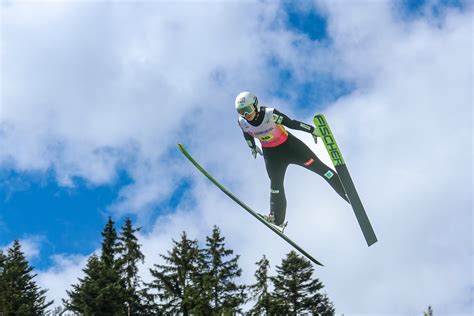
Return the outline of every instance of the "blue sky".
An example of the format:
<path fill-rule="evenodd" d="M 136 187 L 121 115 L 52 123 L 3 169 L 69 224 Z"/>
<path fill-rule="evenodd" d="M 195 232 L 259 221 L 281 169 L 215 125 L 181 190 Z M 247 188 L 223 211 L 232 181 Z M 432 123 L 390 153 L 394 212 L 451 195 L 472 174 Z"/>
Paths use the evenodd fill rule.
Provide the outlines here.
<path fill-rule="evenodd" d="M 15 239 L 23 239 L 29 236 L 41 236 L 42 240 L 41 251 L 41 256 L 31 260 L 35 267 L 44 268 L 51 264 L 50 255 L 57 253 L 76 253 L 89 254 L 100 246 L 100 234 L 107 216 L 111 215 L 107 207 L 115 200 L 119 189 L 130 181 L 126 176 L 119 177 L 117 181 L 108 186 L 89 187 L 82 179 L 77 179 L 74 188 L 65 188 L 58 185 L 53 176 L 49 175 L 33 175 L 9 171 L 2 175 L 2 188 L 1 192 L 2 202 L 2 224 L 1 244 L 5 245 Z"/>
<path fill-rule="evenodd" d="M 261 229 L 204 180 L 177 151 L 176 142 L 183 142 L 200 163 L 252 206 L 263 210 L 268 207 L 268 183 L 262 161 L 251 159 L 238 127 L 232 101 L 241 90 L 253 90 L 261 101 L 309 124 L 314 113 L 323 111 L 329 117 L 380 239 L 378 247 L 364 248 L 352 214 L 334 199 L 323 182 L 298 169 L 289 169 L 286 182 L 289 205 L 290 234 L 330 267 L 319 275 L 340 312 L 414 314 L 437 302 L 437 310 L 467 314 L 472 300 L 472 276 L 464 269 L 472 263 L 472 171 L 457 176 L 449 175 L 440 183 L 439 165 L 459 165 L 459 161 L 472 159 L 472 152 L 452 157 L 459 146 L 472 147 L 472 69 L 466 66 L 472 59 L 472 9 L 470 1 L 425 1 L 361 2 L 333 1 L 214 3 L 102 2 L 59 1 L 54 3 L 12 1 L 2 2 L 0 65 L 0 247 L 6 247 L 16 238 L 24 242 L 31 262 L 56 301 L 80 274 L 84 258 L 100 248 L 101 230 L 110 215 L 119 227 L 127 216 L 143 229 L 140 236 L 148 259 L 142 270 L 146 280 L 146 270 L 183 230 L 202 241 L 216 223 L 220 226 L 230 245 L 241 255 L 247 281 L 252 279 L 253 263 L 266 251 L 274 266 L 289 249 L 263 232 L 257 243 L 244 228 Z M 431 286 L 440 272 L 453 276 L 452 287 L 399 297 L 397 310 L 389 302 L 406 278 Z M 366 282 L 368 294 L 377 292 L 377 304 L 349 295 L 346 288 L 348 283 Z M 451 124 L 465 139 L 453 143 L 448 135 L 439 135 L 439 124 Z M 454 203 L 462 221 L 443 220 Z M 367 268 L 386 281 L 382 288 L 368 277 Z M 393 263 L 399 260 L 414 260 L 409 267 L 400 267 Z M 393 269 L 393 277 L 380 272 L 380 267 Z M 311 136 L 295 133 L 310 145 Z M 353 267 L 343 267 L 351 255 Z M 402 137 L 400 131 L 409 131 L 410 138 Z M 309 212 L 307 205 L 315 204 L 315 212 Z M 320 146 L 311 148 L 324 156 Z M 445 116 L 449 104 L 452 116 Z M 295 229 L 299 224 L 312 227 Z M 420 231 L 427 236 L 418 240 Z M 435 262 L 440 255 L 447 259 Z M 414 150 L 423 154 L 413 157 Z"/>

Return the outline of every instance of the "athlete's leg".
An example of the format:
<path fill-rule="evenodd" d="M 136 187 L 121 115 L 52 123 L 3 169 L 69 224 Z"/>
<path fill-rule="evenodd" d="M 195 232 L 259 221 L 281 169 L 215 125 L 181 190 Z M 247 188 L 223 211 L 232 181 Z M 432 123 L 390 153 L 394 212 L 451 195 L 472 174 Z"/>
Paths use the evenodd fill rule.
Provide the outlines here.
<path fill-rule="evenodd" d="M 314 172 L 323 177 L 338 194 L 345 200 L 349 202 L 344 189 L 337 173 L 331 168 L 325 164 L 315 155 L 311 158 L 304 163 L 303 162 L 303 167 Z"/>
<path fill-rule="evenodd" d="M 271 182 L 270 187 L 271 192 L 270 195 L 270 213 L 274 215 L 276 225 L 280 225 L 284 222 L 286 214 L 286 209 L 287 203 L 285 195 L 284 184 L 284 179 L 286 171 L 288 164 L 282 161 L 277 159 L 273 159 L 266 157 L 265 160 L 267 172 Z"/>
<path fill-rule="evenodd" d="M 281 170 L 271 178 L 271 182 L 270 205 L 270 212 L 274 214 L 275 220 L 275 224 L 280 225 L 284 222 L 286 215 L 286 210 L 287 204 L 284 187 L 284 178 L 286 167 L 285 170 Z"/>
<path fill-rule="evenodd" d="M 293 156 L 292 162 L 305 168 L 316 173 L 324 178 L 329 184 L 344 200 L 349 201 L 338 175 L 337 175 L 336 171 L 331 168 L 322 162 L 310 148 L 300 140 L 295 137 L 293 137 L 292 145 L 293 149 L 292 151 L 294 155 Z"/>

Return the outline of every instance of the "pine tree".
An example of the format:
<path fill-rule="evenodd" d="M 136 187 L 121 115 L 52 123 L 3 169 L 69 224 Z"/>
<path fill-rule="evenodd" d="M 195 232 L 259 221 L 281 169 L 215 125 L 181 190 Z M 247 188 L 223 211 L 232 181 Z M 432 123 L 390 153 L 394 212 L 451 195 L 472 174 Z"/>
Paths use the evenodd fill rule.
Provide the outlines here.
<path fill-rule="evenodd" d="M 268 275 L 268 271 L 270 266 L 269 262 L 265 255 L 260 261 L 256 262 L 257 268 L 255 273 L 255 277 L 257 282 L 249 287 L 251 297 L 257 302 L 249 312 L 249 314 L 254 315 L 261 315 L 265 314 L 268 315 L 271 313 L 273 304 L 272 299 L 271 293 L 269 290 L 269 283 L 270 279 Z"/>
<path fill-rule="evenodd" d="M 103 301 L 99 299 L 101 291 L 104 286 L 103 282 L 102 273 L 103 268 L 99 258 L 97 255 L 93 254 L 88 260 L 86 267 L 83 270 L 85 277 L 83 278 L 79 278 L 79 284 L 75 285 L 72 285 L 73 291 L 66 291 L 69 298 L 69 300 L 63 300 L 66 310 L 67 310 L 86 315 L 103 312 L 106 312 L 106 307 Z"/>
<path fill-rule="evenodd" d="M 120 256 L 119 262 L 121 271 L 125 281 L 125 287 L 126 297 L 125 301 L 127 305 L 127 313 L 135 315 L 150 314 L 150 310 L 151 306 L 147 306 L 146 302 L 147 300 L 146 289 L 139 289 L 142 283 L 138 274 L 138 263 L 143 263 L 145 258 L 140 249 L 141 247 L 135 234 L 135 233 L 139 232 L 140 228 L 133 228 L 131 220 L 126 218 L 119 238 L 118 249 Z"/>
<path fill-rule="evenodd" d="M 189 295 L 192 299 L 193 303 L 193 307 L 191 309 L 191 315 L 211 315 L 212 313 L 211 300 L 212 302 L 212 278 L 209 272 L 209 266 L 205 259 L 206 255 L 206 249 L 199 249 L 199 259 L 197 263 L 197 267 L 195 271 L 192 275 L 192 282 L 193 286 L 190 288 Z"/>
<path fill-rule="evenodd" d="M 102 233 L 103 239 L 101 246 L 102 249 L 101 254 L 101 262 L 105 265 L 103 266 L 109 267 L 113 269 L 117 269 L 116 262 L 116 256 L 118 252 L 118 238 L 116 230 L 114 226 L 114 222 L 110 216 Z"/>
<path fill-rule="evenodd" d="M 426 312 L 424 312 L 424 316 L 433 316 L 433 310 L 431 306 L 428 306 L 428 308 Z"/>
<path fill-rule="evenodd" d="M 6 256 L 4 255 L 2 250 L 0 248 L 0 315 L 5 309 L 6 311 L 7 302 L 5 297 L 6 296 L 1 293 L 6 293 L 7 291 L 7 285 L 5 279 L 5 274 L 4 274 L 6 262 Z"/>
<path fill-rule="evenodd" d="M 195 297 L 197 291 L 195 290 L 194 277 L 200 264 L 202 257 L 197 240 L 192 240 L 188 239 L 184 231 L 179 242 L 173 240 L 173 246 L 171 250 L 167 252 L 167 255 L 160 255 L 164 260 L 166 264 L 161 265 L 155 264 L 155 269 L 149 269 L 154 278 L 152 283 L 149 284 L 150 288 L 158 291 L 158 297 L 162 302 L 160 312 L 167 314 L 181 314 L 185 316 L 190 314 L 197 304 Z"/>
<path fill-rule="evenodd" d="M 102 245 L 101 261 L 102 269 L 102 276 L 105 287 L 101 290 L 101 297 L 104 303 L 109 306 L 109 313 L 114 314 L 126 314 L 128 309 L 125 304 L 126 296 L 125 287 L 126 289 L 125 280 L 121 274 L 121 264 L 118 258 L 119 249 L 118 248 L 118 237 L 115 229 L 113 220 L 109 217 L 108 221 L 102 233 L 103 238 Z"/>
<path fill-rule="evenodd" d="M 272 278 L 274 286 L 274 295 L 276 299 L 276 305 L 281 313 L 295 315 L 305 312 L 310 312 L 317 315 L 334 315 L 335 311 L 333 305 L 326 296 L 319 291 L 324 287 L 318 279 L 312 279 L 314 269 L 309 261 L 293 252 L 292 250 L 282 262 L 281 266 L 276 266 L 277 276 Z"/>
<path fill-rule="evenodd" d="M 143 254 L 140 249 L 141 247 L 135 234 L 135 233 L 139 232 L 140 228 L 133 228 L 131 220 L 128 218 L 126 218 L 119 239 L 119 250 L 121 257 L 121 262 L 123 271 L 125 275 L 127 289 L 135 289 L 140 283 L 140 279 L 138 275 L 138 263 L 143 263 L 145 258 Z"/>
<path fill-rule="evenodd" d="M 37 275 L 32 273 L 33 269 L 29 264 L 21 250 L 21 246 L 18 240 L 15 240 L 12 246 L 8 249 L 6 257 L 2 252 L 0 255 L 0 312 L 6 315 L 44 315 L 47 309 L 54 301 L 46 302 L 45 294 L 47 290 L 39 288 L 34 279 Z"/>
<path fill-rule="evenodd" d="M 128 309 L 125 303 L 127 296 L 125 279 L 121 274 L 121 264 L 118 258 L 118 239 L 116 231 L 114 227 L 114 223 L 110 217 L 102 233 L 103 238 L 102 245 L 102 251 L 100 257 L 93 255 L 89 258 L 87 266 L 84 270 L 86 277 L 79 280 L 79 285 L 73 285 L 73 290 L 67 292 L 70 300 L 63 302 L 68 309 L 85 314 L 95 314 L 100 315 L 104 314 L 123 315 L 127 314 Z"/>
<path fill-rule="evenodd" d="M 208 270 L 208 282 L 211 300 L 211 311 L 216 314 L 240 312 L 239 306 L 244 303 L 246 297 L 245 292 L 245 286 L 236 284 L 233 280 L 241 276 L 242 271 L 238 265 L 239 256 L 226 260 L 227 257 L 233 255 L 233 250 L 225 248 L 224 238 L 221 233 L 218 227 L 214 226 L 211 236 L 206 237 L 206 266 Z"/>

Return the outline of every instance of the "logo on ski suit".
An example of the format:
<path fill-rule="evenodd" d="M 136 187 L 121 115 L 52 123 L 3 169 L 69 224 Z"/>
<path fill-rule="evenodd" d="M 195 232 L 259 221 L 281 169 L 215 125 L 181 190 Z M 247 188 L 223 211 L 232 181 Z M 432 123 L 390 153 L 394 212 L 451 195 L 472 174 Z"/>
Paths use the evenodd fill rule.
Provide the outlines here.
<path fill-rule="evenodd" d="M 239 124 L 243 131 L 258 139 L 261 143 L 262 147 L 275 147 L 280 145 L 286 141 L 288 137 L 288 133 L 282 125 L 275 122 L 273 112 L 274 108 L 265 108 L 264 118 L 262 122 L 259 126 L 254 126 L 250 124 L 243 118 L 239 116 Z"/>

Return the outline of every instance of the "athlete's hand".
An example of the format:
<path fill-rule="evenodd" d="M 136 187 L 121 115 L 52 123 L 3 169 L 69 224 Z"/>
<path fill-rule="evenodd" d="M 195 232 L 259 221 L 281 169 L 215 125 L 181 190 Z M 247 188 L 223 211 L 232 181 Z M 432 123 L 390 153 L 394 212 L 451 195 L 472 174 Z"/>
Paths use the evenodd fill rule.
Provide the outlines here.
<path fill-rule="evenodd" d="M 263 155 L 262 151 L 261 150 L 258 146 L 254 146 L 256 147 L 252 147 L 251 150 L 253 157 L 255 158 L 257 157 L 257 153 L 261 155 Z"/>
<path fill-rule="evenodd" d="M 315 129 L 312 134 L 313 138 L 315 143 L 317 144 L 317 138 L 319 137 L 316 133 L 316 129 Z"/>

